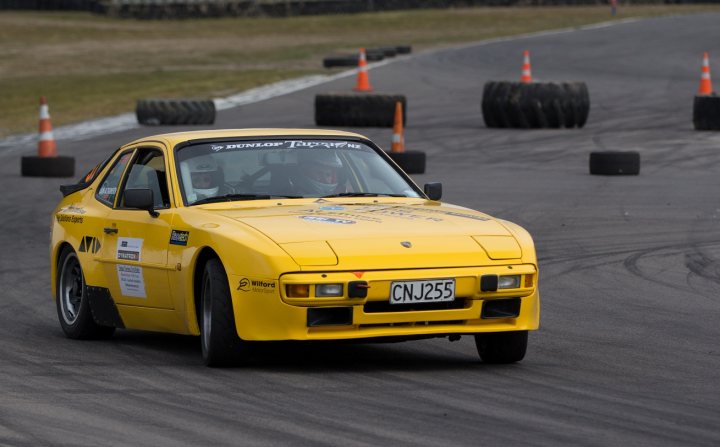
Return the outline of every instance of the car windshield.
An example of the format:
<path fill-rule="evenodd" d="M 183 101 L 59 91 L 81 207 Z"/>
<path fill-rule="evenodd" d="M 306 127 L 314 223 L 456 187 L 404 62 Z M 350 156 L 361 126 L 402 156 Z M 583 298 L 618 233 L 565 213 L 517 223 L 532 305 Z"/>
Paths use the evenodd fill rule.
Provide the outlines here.
<path fill-rule="evenodd" d="M 420 197 L 420 193 L 396 171 L 371 147 L 358 141 L 287 138 L 289 139 L 226 141 L 194 144 L 180 148 L 176 153 L 177 167 L 186 205 L 226 201 L 278 198 L 333 197 L 372 197 L 377 196 Z"/>

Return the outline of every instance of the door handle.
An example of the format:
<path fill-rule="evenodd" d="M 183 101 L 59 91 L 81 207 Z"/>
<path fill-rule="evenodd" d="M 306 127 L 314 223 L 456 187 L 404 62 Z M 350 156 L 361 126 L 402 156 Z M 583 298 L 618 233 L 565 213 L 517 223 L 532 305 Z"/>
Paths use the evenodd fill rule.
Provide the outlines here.
<path fill-rule="evenodd" d="M 105 234 L 116 234 L 118 233 L 118 229 L 117 228 L 105 227 L 103 231 L 104 231 Z"/>

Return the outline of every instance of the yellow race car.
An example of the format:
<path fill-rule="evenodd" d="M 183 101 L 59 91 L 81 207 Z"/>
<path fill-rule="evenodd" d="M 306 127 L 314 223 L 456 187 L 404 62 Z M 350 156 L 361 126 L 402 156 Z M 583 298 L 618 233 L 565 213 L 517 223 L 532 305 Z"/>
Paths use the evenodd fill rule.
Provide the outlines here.
<path fill-rule="evenodd" d="M 539 328 L 538 270 L 533 240 L 522 227 L 469 209 L 441 203 L 441 184 L 429 183 L 421 190 L 377 145 L 359 134 L 337 131 L 290 129 L 247 129 L 172 133 L 140 139 L 123 146 L 76 184 L 61 186 L 64 197 L 54 211 L 50 251 L 52 287 L 61 328 L 70 339 L 108 337 L 118 328 L 200 335 L 204 363 L 211 366 L 243 362 L 252 341 L 365 339 L 398 340 L 445 336 L 454 341 L 464 334 L 474 335 L 480 358 L 489 363 L 511 363 L 525 356 L 528 331 Z"/>

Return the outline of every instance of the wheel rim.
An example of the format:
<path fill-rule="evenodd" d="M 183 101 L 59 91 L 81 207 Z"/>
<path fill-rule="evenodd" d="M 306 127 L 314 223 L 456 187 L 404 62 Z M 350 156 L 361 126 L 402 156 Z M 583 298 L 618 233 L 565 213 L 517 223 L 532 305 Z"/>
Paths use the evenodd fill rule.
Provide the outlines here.
<path fill-rule="evenodd" d="M 212 312 L 211 289 L 209 275 L 206 275 L 205 280 L 203 284 L 202 297 L 202 344 L 205 352 L 208 352 L 210 344 L 212 321 Z"/>
<path fill-rule="evenodd" d="M 71 252 L 65 259 L 61 272 L 59 284 L 59 297 L 62 317 L 66 324 L 72 325 L 77 321 L 81 305 L 84 298 L 84 281 L 80 264 L 76 255 Z"/>

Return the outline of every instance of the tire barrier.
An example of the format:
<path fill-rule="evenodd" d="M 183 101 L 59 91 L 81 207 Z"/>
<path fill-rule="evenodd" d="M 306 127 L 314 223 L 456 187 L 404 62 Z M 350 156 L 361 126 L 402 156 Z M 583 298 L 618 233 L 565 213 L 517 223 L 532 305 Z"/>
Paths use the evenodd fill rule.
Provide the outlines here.
<path fill-rule="evenodd" d="M 590 174 L 595 175 L 638 175 L 640 170 L 640 154 L 636 151 L 603 151 L 599 152 L 590 152 L 589 165 Z"/>
<path fill-rule="evenodd" d="M 315 123 L 319 126 L 352 127 L 393 127 L 394 123 L 395 103 L 400 100 L 403 110 L 403 116 L 406 117 L 406 97 L 402 95 L 356 93 L 329 93 L 315 95 Z"/>
<path fill-rule="evenodd" d="M 379 53 L 384 55 L 384 57 L 394 57 L 398 55 L 397 47 L 393 46 L 387 46 L 385 47 L 371 48 L 366 50 L 369 53 Z"/>
<path fill-rule="evenodd" d="M 410 54 L 412 51 L 412 46 L 408 45 L 399 45 L 395 47 L 397 52 L 397 54 Z"/>
<path fill-rule="evenodd" d="M 209 99 L 142 99 L 137 101 L 136 108 L 136 114 L 138 123 L 146 125 L 209 125 L 214 123 L 216 114 L 215 106 L 213 101 Z"/>
<path fill-rule="evenodd" d="M 586 84 L 582 82 L 568 82 L 528 83 L 504 81 L 490 81 L 485 84 L 483 92 L 482 105 L 482 110 L 484 121 L 487 127 L 494 128 L 582 128 L 585 124 L 589 114 L 590 102 L 588 90 Z"/>
<path fill-rule="evenodd" d="M 62 156 L 49 157 L 37 156 L 23 156 L 21 159 L 21 175 L 29 177 L 70 177 L 74 176 L 74 169 L 75 161 L 74 157 Z"/>
<path fill-rule="evenodd" d="M 695 130 L 720 130 L 720 97 L 713 93 L 712 95 L 694 96 L 693 113 L 693 122 Z"/>
<path fill-rule="evenodd" d="M 409 174 L 421 174 L 425 173 L 426 161 L 426 152 L 407 150 L 403 152 L 387 152 L 387 155 L 404 171 Z"/>
<path fill-rule="evenodd" d="M 323 65 L 325 68 L 342 67 L 357 67 L 359 62 L 359 54 L 354 54 L 352 55 L 346 55 L 328 56 L 323 59 Z M 368 52 L 366 54 L 366 59 L 373 62 L 380 61 L 385 57 L 383 53 L 375 52 Z"/>

